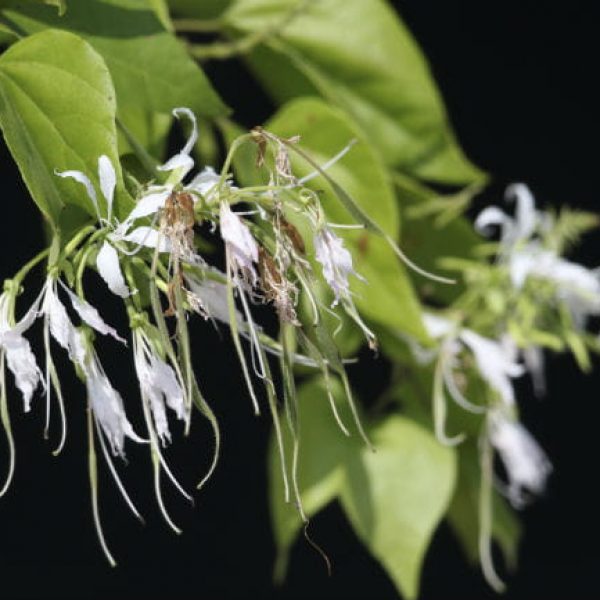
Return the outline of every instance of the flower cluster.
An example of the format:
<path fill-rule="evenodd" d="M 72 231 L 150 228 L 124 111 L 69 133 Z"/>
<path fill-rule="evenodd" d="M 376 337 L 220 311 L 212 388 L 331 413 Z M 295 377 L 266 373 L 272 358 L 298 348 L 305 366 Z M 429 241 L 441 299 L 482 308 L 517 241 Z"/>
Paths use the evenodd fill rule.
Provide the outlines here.
<path fill-rule="evenodd" d="M 54 344 L 66 352 L 87 393 L 93 506 L 99 540 L 109 560 L 113 562 L 100 526 L 94 445 L 98 443 L 117 486 L 134 515 L 140 517 L 121 480 L 112 458 L 125 458 L 127 440 L 149 447 L 154 470 L 157 501 L 167 523 L 177 531 L 162 501 L 160 474 L 164 473 L 185 497 L 192 499 L 171 473 L 162 451 L 172 438 L 172 417 L 181 422 L 184 432 L 189 431 L 194 405 L 212 424 L 216 441 L 213 464 L 200 486 L 210 477 L 218 456 L 220 435 L 218 425 L 195 377 L 187 322 L 192 314 L 229 326 L 256 415 L 261 412 L 261 396 L 254 387 L 262 383 L 279 444 L 287 500 L 292 495 L 303 516 L 295 472 L 288 473 L 280 422 L 279 402 L 268 356 L 278 355 L 285 387 L 285 407 L 294 435 L 297 430 L 293 368 L 298 363 L 321 371 L 328 382 L 333 374 L 343 380 L 357 430 L 365 438 L 341 359 L 323 316 L 341 307 L 362 328 L 372 348 L 376 345 L 375 337 L 354 308 L 350 278 L 355 275 L 351 255 L 335 227 L 364 227 L 364 223 L 338 225 L 327 221 L 318 196 L 303 185 L 342 157 L 348 149 L 301 180 L 292 175 L 290 154 L 299 140 L 284 140 L 258 128 L 238 141 L 258 146 L 259 166 L 268 173 L 268 183 L 248 189 L 234 186 L 227 171 L 233 151 L 220 174 L 210 167 L 190 176 L 195 164 L 191 154 L 198 137 L 195 116 L 186 108 L 177 108 L 173 116 L 190 122 L 191 132 L 182 150 L 154 170 L 150 182 L 139 184 L 135 202 L 124 219 L 116 219 L 129 199 L 118 169 L 107 156 L 99 156 L 97 175 L 73 170 L 55 173 L 82 186 L 73 189 L 86 195 L 95 224 L 87 224 L 65 241 L 57 236 L 52 245 L 7 282 L 0 300 L 0 366 L 3 421 L 12 450 L 10 471 L 3 492 L 12 478 L 14 451 L 7 408 L 5 366 L 13 375 L 27 411 L 35 404 L 35 391 L 45 392 L 48 429 L 52 397 L 56 399 L 61 414 L 62 431 L 57 453 L 65 442 L 67 422 L 61 383 L 53 358 Z M 94 335 L 110 336 L 118 344 L 131 347 L 146 431 L 137 433 L 127 413 L 131 400 L 122 398 L 104 369 L 94 343 Z M 125 304 L 131 329 L 126 340 L 101 317 L 84 293 L 84 275 L 89 268 L 97 272 L 110 291 Z M 26 276 L 41 261 L 47 260 L 47 278 L 37 298 L 21 319 L 17 319 L 16 303 Z M 197 237 L 201 224 L 213 234 L 218 230 L 224 253 L 224 272 L 210 265 L 198 250 Z M 281 329 L 279 340 L 267 335 L 252 317 L 254 304 L 272 304 Z M 26 336 L 38 319 L 43 322 L 44 357 L 40 364 Z M 328 285 L 332 298 L 322 298 L 317 281 L 321 278 Z M 312 314 L 300 315 L 300 297 L 306 297 Z M 349 433 L 331 400 L 334 415 L 345 433 Z M 124 204 L 114 209 L 120 197 Z"/>
<path fill-rule="evenodd" d="M 463 432 L 449 437 L 446 432 L 447 396 L 460 407 L 480 420 L 481 432 L 479 443 L 483 497 L 480 507 L 480 547 L 482 567 L 490 583 L 499 590 L 503 585 L 496 574 L 491 560 L 491 495 L 484 489 L 493 485 L 504 494 L 515 508 L 521 508 L 534 496 L 543 493 L 552 467 L 544 451 L 519 420 L 514 381 L 526 373 L 531 374 L 536 394 L 543 395 L 545 389 L 544 350 L 570 349 L 584 369 L 589 365 L 588 351 L 599 351 L 598 336 L 588 331 L 589 317 L 600 314 L 600 277 L 597 270 L 591 270 L 560 255 L 568 242 L 596 224 L 595 216 L 570 211 L 557 215 L 536 210 L 532 194 L 524 184 L 514 184 L 506 190 L 507 201 L 516 203 L 514 218 L 495 206 L 484 209 L 475 220 L 475 230 L 487 235 L 493 227 L 499 227 L 500 239 L 495 248 L 495 259 L 490 265 L 477 260 L 448 261 L 463 271 L 470 285 L 447 311 L 424 314 L 424 325 L 434 344 L 432 349 L 423 348 L 408 339 L 414 357 L 421 365 L 435 361 L 432 410 L 437 437 L 443 444 L 456 445 L 465 439 Z M 507 483 L 493 473 L 493 452 L 499 456 Z M 485 389 L 466 384 L 472 380 L 469 373 L 475 373 Z M 469 392 L 478 394 L 469 399 Z"/>

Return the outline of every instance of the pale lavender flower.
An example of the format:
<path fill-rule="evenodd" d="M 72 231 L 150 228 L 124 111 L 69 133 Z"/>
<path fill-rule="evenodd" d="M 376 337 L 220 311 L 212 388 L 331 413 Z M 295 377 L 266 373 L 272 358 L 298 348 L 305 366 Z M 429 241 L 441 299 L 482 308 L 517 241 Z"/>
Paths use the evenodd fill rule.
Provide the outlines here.
<path fill-rule="evenodd" d="M 319 229 L 314 238 L 314 244 L 317 261 L 322 265 L 323 276 L 334 294 L 333 306 L 339 303 L 340 299 L 350 299 L 349 283 L 348 279 L 351 274 L 361 279 L 355 271 L 353 267 L 352 257 L 350 253 L 344 246 L 343 240 L 334 233 L 328 227 L 324 226 Z"/>

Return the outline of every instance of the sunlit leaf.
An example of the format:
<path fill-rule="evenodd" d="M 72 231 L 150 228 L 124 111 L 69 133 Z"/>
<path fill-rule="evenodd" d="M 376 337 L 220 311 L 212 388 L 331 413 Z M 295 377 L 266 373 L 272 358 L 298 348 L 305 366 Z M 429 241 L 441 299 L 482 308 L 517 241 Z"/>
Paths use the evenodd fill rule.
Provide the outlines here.
<path fill-rule="evenodd" d="M 452 494 L 455 477 L 455 461 L 453 451 L 439 444 L 429 432 L 407 419 L 392 415 L 370 433 L 376 452 L 362 451 L 360 456 L 354 455 L 348 466 L 341 497 L 343 506 L 359 537 L 384 568 L 405 598 L 417 597 L 422 562 L 433 533 L 444 515 Z"/>

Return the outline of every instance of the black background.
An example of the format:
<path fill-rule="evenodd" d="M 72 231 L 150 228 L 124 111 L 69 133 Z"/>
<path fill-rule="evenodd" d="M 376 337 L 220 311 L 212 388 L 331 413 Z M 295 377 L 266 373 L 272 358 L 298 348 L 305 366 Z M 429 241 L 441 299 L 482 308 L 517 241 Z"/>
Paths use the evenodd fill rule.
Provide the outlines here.
<path fill-rule="evenodd" d="M 18 452 L 14 486 L 0 502 L 0 598 L 142 598 L 197 599 L 290 598 L 396 598 L 396 593 L 380 569 L 361 548 L 335 505 L 313 520 L 313 529 L 334 561 L 334 577 L 327 577 L 320 559 L 301 541 L 294 548 L 289 576 L 283 588 L 274 591 L 269 578 L 273 552 L 266 499 L 265 450 L 269 421 L 254 418 L 230 346 L 205 326 L 196 331 L 196 361 L 202 383 L 221 420 L 224 433 L 224 453 L 216 475 L 192 508 L 174 494 L 165 494 L 175 519 L 185 530 L 180 537 L 170 533 L 158 515 L 151 492 L 151 470 L 144 452 L 130 444 L 125 476 L 148 522 L 144 528 L 129 517 L 108 477 L 102 477 L 102 509 L 107 537 L 120 564 L 116 570 L 108 567 L 97 544 L 92 524 L 86 469 L 84 394 L 80 384 L 69 382 L 70 365 L 61 365 L 69 410 L 70 436 L 62 457 L 51 457 L 51 443 L 43 440 L 42 399 L 31 415 L 23 417 L 17 395 L 10 395 Z M 485 199 L 498 201 L 505 182 L 527 181 L 542 205 L 566 204 L 594 210 L 597 202 L 598 131 L 595 126 L 598 100 L 593 84 L 598 75 L 597 16 L 587 3 L 571 2 L 553 7 L 547 3 L 408 0 L 397 5 L 428 56 L 463 147 L 474 161 L 497 177 Z M 556 469 L 546 498 L 523 513 L 526 530 L 519 572 L 509 578 L 508 598 L 598 598 L 597 572 L 600 567 L 597 470 L 598 375 L 582 376 L 568 357 L 556 357 L 549 362 L 549 396 L 542 402 L 523 397 L 524 418 L 551 455 Z M 42 231 L 37 214 L 4 147 L 1 164 L 0 274 L 6 278 L 43 245 Z M 477 571 L 465 563 L 451 532 L 442 525 L 425 562 L 421 599 L 494 598 Z M 241 100 L 239 65 L 231 63 L 216 80 L 219 89 L 247 125 L 257 124 L 272 108 L 259 91 L 245 91 Z M 198 420 L 191 439 L 171 449 L 172 463 L 188 486 L 203 472 L 210 450 L 208 429 Z M 135 398 L 131 360 L 108 344 L 104 349 L 109 373 L 126 398 Z M 576 257 L 592 267 L 600 263 L 600 234 L 589 238 Z M 100 286 L 91 289 L 103 308 L 112 301 Z M 5 469 L 5 442 L 0 442 L 1 469 Z M 122 315 L 113 319 L 123 332 L 125 323 Z"/>

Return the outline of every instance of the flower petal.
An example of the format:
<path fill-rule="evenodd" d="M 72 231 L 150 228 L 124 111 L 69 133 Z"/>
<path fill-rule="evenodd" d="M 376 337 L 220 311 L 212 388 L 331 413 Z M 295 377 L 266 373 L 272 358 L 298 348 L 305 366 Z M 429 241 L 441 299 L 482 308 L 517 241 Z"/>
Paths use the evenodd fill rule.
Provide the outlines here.
<path fill-rule="evenodd" d="M 110 335 L 115 339 L 125 344 L 126 344 L 126 340 L 121 337 L 115 329 L 106 324 L 95 307 L 94 307 L 84 300 L 80 298 L 75 294 L 66 286 L 63 283 L 63 287 L 67 293 L 74 309 L 85 323 L 103 335 Z"/>
<path fill-rule="evenodd" d="M 75 170 L 69 170 L 61 172 L 57 171 L 54 173 L 61 178 L 71 178 L 84 186 L 89 197 L 92 203 L 97 217 L 100 222 L 101 216 L 99 210 L 97 197 L 95 189 L 91 181 L 83 172 Z"/>
<path fill-rule="evenodd" d="M 491 416 L 490 423 L 490 441 L 499 454 L 505 467 L 509 482 L 507 495 L 512 505 L 516 508 L 520 508 L 525 504 L 527 499 L 524 490 L 534 494 L 541 494 L 544 490 L 547 479 L 552 470 L 552 466 L 543 450 L 529 432 L 520 423 L 510 420 L 499 411 L 494 411 Z"/>
<path fill-rule="evenodd" d="M 174 116 L 179 119 L 183 116 L 187 117 L 192 122 L 192 131 L 185 145 L 180 152 L 173 156 L 164 164 L 157 169 L 164 171 L 171 171 L 180 170 L 178 180 L 181 181 L 189 171 L 193 168 L 194 162 L 190 154 L 198 138 L 198 133 L 197 122 L 194 114 L 190 109 L 183 107 L 179 107 L 172 111 Z"/>
<path fill-rule="evenodd" d="M 466 344 L 473 354 L 481 377 L 498 393 L 506 406 L 512 406 L 516 402 L 511 378 L 520 377 L 524 372 L 524 367 L 513 360 L 509 353 L 500 343 L 482 336 L 468 329 L 463 329 L 460 334 L 461 340 Z"/>
<path fill-rule="evenodd" d="M 193 179 L 185 188 L 198 193 L 206 198 L 210 198 L 211 195 L 220 181 L 220 175 L 216 173 L 212 167 L 207 166 L 197 175 Z"/>
<path fill-rule="evenodd" d="M 490 206 L 481 211 L 474 223 L 475 229 L 480 233 L 484 235 L 488 235 L 490 230 L 490 226 L 503 226 L 511 220 L 501 209 L 495 206 Z"/>
<path fill-rule="evenodd" d="M 144 246 L 150 248 L 155 248 L 159 245 L 159 252 L 163 252 L 167 253 L 171 252 L 171 244 L 168 238 L 155 229 L 145 226 L 141 226 L 122 237 L 121 240 L 133 243 L 139 246 Z"/>
<path fill-rule="evenodd" d="M 23 397 L 25 413 L 29 411 L 32 397 L 36 389 L 42 380 L 40 371 L 35 356 L 32 351 L 29 342 L 23 337 L 11 331 L 1 334 L 0 339 L 0 343 L 6 354 L 7 364 L 14 376 L 16 385 Z"/>
<path fill-rule="evenodd" d="M 537 225 L 538 219 L 535 207 L 535 202 L 532 193 L 525 184 L 517 183 L 508 186 L 505 193 L 505 198 L 516 198 L 515 223 L 516 228 L 515 237 L 518 240 L 528 240 L 535 231 Z"/>
<path fill-rule="evenodd" d="M 116 174 L 113 166 L 110 160 L 106 155 L 101 155 L 98 160 L 98 171 L 101 191 L 107 203 L 107 218 L 110 222 L 112 215 L 112 208 L 116 183 Z"/>
<path fill-rule="evenodd" d="M 127 217 L 122 225 L 126 223 L 130 224 L 137 219 L 151 215 L 160 210 L 164 205 L 167 199 L 172 192 L 172 188 L 167 186 L 163 189 L 148 194 L 140 199 Z"/>
<path fill-rule="evenodd" d="M 98 254 L 96 263 L 99 273 L 113 293 L 121 297 L 125 298 L 129 296 L 130 292 L 126 284 L 120 267 L 118 254 L 114 247 L 105 241 Z"/>

